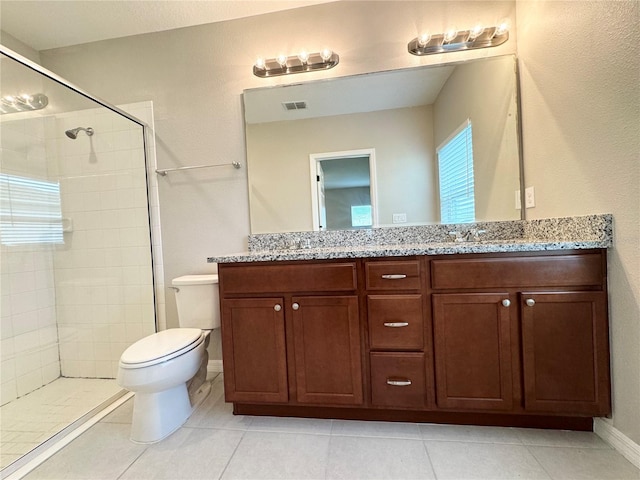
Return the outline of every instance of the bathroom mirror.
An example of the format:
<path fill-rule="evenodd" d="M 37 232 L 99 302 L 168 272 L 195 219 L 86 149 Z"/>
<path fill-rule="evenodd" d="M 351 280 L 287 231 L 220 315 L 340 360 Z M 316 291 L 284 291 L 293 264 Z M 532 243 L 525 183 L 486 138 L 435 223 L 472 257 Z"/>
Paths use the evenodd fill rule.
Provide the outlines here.
<path fill-rule="evenodd" d="M 468 149 L 472 157 L 475 221 L 517 220 L 522 216 L 516 199 L 520 186 L 521 164 L 519 150 L 518 95 L 515 55 L 507 55 L 427 67 L 412 68 L 282 86 L 245 90 L 244 97 L 251 228 L 252 234 L 318 230 L 326 228 L 318 218 L 317 178 L 314 158 L 338 157 L 341 153 L 362 150 L 372 151 L 375 157 L 375 170 L 370 172 L 373 188 L 369 191 L 378 212 L 369 226 L 378 227 L 418 225 L 440 223 L 442 216 L 438 157 L 440 148 L 446 145 L 462 127 L 471 124 L 472 134 Z M 346 208 L 354 207 L 345 199 Z"/>

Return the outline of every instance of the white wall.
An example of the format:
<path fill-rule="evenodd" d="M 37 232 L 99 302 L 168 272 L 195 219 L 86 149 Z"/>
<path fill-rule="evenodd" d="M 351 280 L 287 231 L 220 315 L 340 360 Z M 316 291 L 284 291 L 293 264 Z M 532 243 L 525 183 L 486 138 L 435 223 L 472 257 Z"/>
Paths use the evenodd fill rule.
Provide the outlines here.
<path fill-rule="evenodd" d="M 314 154 L 375 148 L 377 198 L 379 225 L 391 225 L 393 213 L 407 213 L 407 222 L 423 224 L 438 222 L 436 169 L 434 160 L 433 125 L 432 106 L 394 109 L 363 113 L 247 125 L 247 143 L 252 233 L 269 233 L 313 230 L 312 216 L 309 155 Z"/>
<path fill-rule="evenodd" d="M 636 1 L 593 2 L 519 0 L 517 4 L 518 50 L 521 67 L 525 178 L 527 186 L 535 186 L 536 207 L 527 211 L 527 218 L 538 218 L 611 212 L 614 218 L 614 245 L 609 254 L 609 299 L 613 386 L 613 425 L 634 441 L 640 444 L 640 108 L 640 52 L 638 40 L 640 36 L 639 5 Z"/>

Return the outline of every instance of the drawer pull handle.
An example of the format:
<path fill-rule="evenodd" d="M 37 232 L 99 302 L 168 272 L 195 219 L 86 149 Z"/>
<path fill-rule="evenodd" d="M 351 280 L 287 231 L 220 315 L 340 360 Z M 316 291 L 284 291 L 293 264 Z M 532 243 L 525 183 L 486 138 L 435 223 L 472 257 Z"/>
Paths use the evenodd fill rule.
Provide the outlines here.
<path fill-rule="evenodd" d="M 409 323 L 407 322 L 385 322 L 384 325 L 386 327 L 397 328 L 401 327 L 405 327 L 409 325 Z"/>
<path fill-rule="evenodd" d="M 407 275 L 405 274 L 383 274 L 381 277 L 384 279 L 396 280 L 397 279 L 403 279 L 407 278 Z"/>
<path fill-rule="evenodd" d="M 388 385 L 395 386 L 410 386 L 412 383 L 410 379 L 397 379 L 387 378 L 386 382 Z"/>
<path fill-rule="evenodd" d="M 525 301 L 525 302 L 527 306 L 531 307 L 535 305 L 535 300 L 530 298 Z"/>
<path fill-rule="evenodd" d="M 274 310 L 277 312 L 281 311 L 282 308 L 280 304 L 276 304 L 275 306 L 274 304 Z"/>

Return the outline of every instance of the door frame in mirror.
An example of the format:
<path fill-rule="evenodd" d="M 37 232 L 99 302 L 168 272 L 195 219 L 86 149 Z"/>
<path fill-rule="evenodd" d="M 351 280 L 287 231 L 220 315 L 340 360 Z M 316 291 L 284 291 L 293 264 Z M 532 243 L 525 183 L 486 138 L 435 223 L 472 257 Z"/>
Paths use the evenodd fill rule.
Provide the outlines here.
<path fill-rule="evenodd" d="M 353 150 L 321 153 L 314 153 L 309 155 L 310 165 L 310 170 L 311 201 L 312 213 L 313 231 L 320 231 L 320 217 L 318 195 L 317 165 L 323 161 L 336 161 L 357 158 L 368 157 L 369 161 L 369 184 L 372 212 L 372 224 L 371 228 L 375 228 L 379 226 L 377 199 L 376 164 L 375 159 L 375 148 Z"/>

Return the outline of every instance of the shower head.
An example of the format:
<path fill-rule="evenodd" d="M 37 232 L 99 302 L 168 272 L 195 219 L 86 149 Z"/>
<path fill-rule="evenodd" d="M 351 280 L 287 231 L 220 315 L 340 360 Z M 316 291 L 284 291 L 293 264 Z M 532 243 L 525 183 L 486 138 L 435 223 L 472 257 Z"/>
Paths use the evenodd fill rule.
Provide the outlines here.
<path fill-rule="evenodd" d="M 88 136 L 92 136 L 94 134 L 94 130 L 90 127 L 86 128 L 80 127 L 79 127 L 72 129 L 68 130 L 65 132 L 66 136 L 70 138 L 71 139 L 76 139 L 79 132 L 80 130 L 85 131 Z"/>

